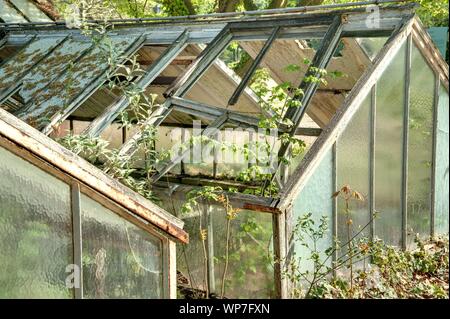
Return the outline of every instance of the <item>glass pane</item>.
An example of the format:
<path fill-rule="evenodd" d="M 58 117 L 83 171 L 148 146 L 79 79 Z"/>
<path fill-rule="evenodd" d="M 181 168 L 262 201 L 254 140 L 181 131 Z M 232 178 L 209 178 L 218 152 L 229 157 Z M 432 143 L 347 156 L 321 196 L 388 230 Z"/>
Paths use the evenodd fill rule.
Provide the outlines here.
<path fill-rule="evenodd" d="M 51 118 L 59 112 L 64 112 L 69 106 L 73 99 L 84 91 L 93 80 L 100 76 L 107 70 L 108 64 L 107 59 L 98 57 L 105 57 L 105 48 L 109 45 L 115 48 L 115 54 L 119 55 L 124 53 L 131 44 L 137 38 L 133 36 L 128 37 L 116 36 L 104 41 L 102 46 L 98 45 L 78 60 L 68 72 L 63 73 L 55 80 L 45 87 L 38 96 L 32 99 L 28 106 L 16 114 L 20 118 L 37 129 L 41 129 L 46 126 Z"/>
<path fill-rule="evenodd" d="M 370 175 L 369 162 L 370 140 L 370 124 L 371 99 L 369 94 L 365 99 L 340 137 L 337 144 L 337 185 L 340 190 L 346 184 L 352 189 L 357 191 L 364 196 L 365 201 L 358 201 L 354 200 L 350 202 L 350 206 L 349 217 L 353 222 L 352 226 L 354 234 L 358 232 L 368 224 L 370 220 L 369 203 L 369 181 Z M 348 242 L 347 225 L 347 216 L 344 199 L 338 198 L 337 202 L 338 234 L 338 238 L 341 243 Z M 369 236 L 369 226 L 361 233 L 361 237 Z"/>
<path fill-rule="evenodd" d="M 430 235 L 431 191 L 431 186 L 433 135 L 433 111 L 435 84 L 435 77 L 434 73 L 430 68 L 417 48 L 413 45 L 412 52 L 410 98 L 409 114 L 408 159 L 407 210 L 408 243 L 413 242 L 415 234 L 418 233 L 422 236 Z"/>
<path fill-rule="evenodd" d="M 402 161 L 403 139 L 403 114 L 405 97 L 404 96 L 405 86 L 404 82 L 405 74 L 405 53 L 406 43 L 404 43 L 400 50 L 387 67 L 382 76 L 377 82 L 376 103 L 376 125 L 375 148 L 375 211 L 379 212 L 379 216 L 375 221 L 375 235 L 390 245 L 400 245 L 401 241 L 402 217 L 401 199 L 402 197 Z"/>
<path fill-rule="evenodd" d="M 272 262 L 272 218 L 270 214 L 247 211 L 239 211 L 238 215 L 230 224 L 229 260 L 225 281 L 224 297 L 229 298 L 274 298 L 274 276 Z M 177 268 L 183 276 L 188 278 L 192 286 L 196 289 L 205 290 L 206 283 L 205 276 L 205 262 L 203 242 L 200 237 L 200 229 L 207 229 L 207 213 L 211 212 L 212 231 L 206 234 L 213 236 L 214 270 L 215 294 L 220 296 L 226 255 L 227 222 L 225 209 L 221 206 L 215 205 L 201 205 L 196 211 L 183 218 L 185 224 L 184 229 L 190 234 L 190 241 L 188 245 L 178 247 Z M 205 249 L 207 249 L 208 237 L 205 242 Z M 201 214 L 203 218 L 199 219 Z"/>
<path fill-rule="evenodd" d="M 230 222 L 230 230 L 229 261 L 225 282 L 225 296 L 228 298 L 244 298 L 248 299 L 267 298 L 274 298 L 274 272 L 272 260 L 273 251 L 272 248 L 272 215 L 258 212 L 246 211 L 240 211 L 235 219 Z M 215 273 L 216 291 L 220 293 L 226 256 L 226 233 L 227 221 L 225 209 L 218 206 L 213 206 L 212 212 L 212 216 L 214 239 Z"/>
<path fill-rule="evenodd" d="M 35 22 L 47 22 L 52 21 L 51 19 L 44 14 L 41 10 L 36 7 L 34 3 L 30 2 L 27 0 L 11 0 L 12 4 L 22 12 L 30 21 Z"/>
<path fill-rule="evenodd" d="M 374 59 L 378 53 L 383 47 L 387 40 L 387 38 L 385 37 L 374 37 L 370 38 L 357 38 L 357 41 L 361 47 L 370 59 L 373 61 Z"/>
<path fill-rule="evenodd" d="M 84 294 L 85 298 L 163 298 L 163 267 L 162 244 L 161 240 L 126 220 L 85 195 L 81 194 L 83 250 L 83 272 Z"/>
<path fill-rule="evenodd" d="M 439 102 L 437 112 L 437 136 L 436 147 L 435 190 L 435 233 L 440 234 L 448 234 L 449 230 L 449 95 L 445 88 L 441 84 L 439 92 Z"/>
<path fill-rule="evenodd" d="M 0 67 L 0 92 L 6 90 L 17 82 L 20 77 L 39 61 L 51 50 L 63 39 L 58 37 L 56 38 L 44 38 L 35 40 L 30 43 Z"/>
<path fill-rule="evenodd" d="M 8 151 L 0 147 L 0 294 L 0 298 L 73 298 L 73 290 L 66 287 L 66 267 L 73 263 L 71 210 L 70 199 L 70 187 L 61 181 Z"/>
<path fill-rule="evenodd" d="M 323 252 L 327 249 L 332 246 L 333 237 L 332 232 L 332 228 L 333 202 L 332 195 L 334 191 L 333 186 L 333 160 L 332 149 L 330 149 L 314 172 L 301 192 L 295 200 L 293 204 L 293 210 L 294 226 L 300 216 L 311 213 L 316 226 L 319 225 L 321 217 L 326 216 L 329 227 L 329 234 L 317 243 L 317 248 L 319 252 Z M 312 261 L 308 259 L 312 254 L 298 241 L 294 243 L 295 258 L 300 260 L 300 267 L 304 270 L 312 270 L 313 265 Z M 307 245 L 313 245 L 309 241 Z"/>

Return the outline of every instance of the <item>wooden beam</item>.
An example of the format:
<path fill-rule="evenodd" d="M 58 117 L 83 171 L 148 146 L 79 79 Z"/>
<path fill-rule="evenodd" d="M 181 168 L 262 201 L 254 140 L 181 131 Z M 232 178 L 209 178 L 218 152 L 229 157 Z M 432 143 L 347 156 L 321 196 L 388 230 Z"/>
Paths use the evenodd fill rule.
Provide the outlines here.
<path fill-rule="evenodd" d="M 205 73 L 207 69 L 221 53 L 224 50 L 231 40 L 231 35 L 227 26 L 225 26 L 212 42 L 208 44 L 208 45 L 191 65 L 180 75 L 172 86 L 168 88 L 165 94 L 180 97 L 184 96 L 195 82 Z M 172 108 L 170 99 L 166 99 L 165 103 L 157 108 L 143 124 L 143 128 L 150 125 L 157 126 L 162 123 L 169 114 Z M 120 150 L 120 154 L 130 154 L 136 149 L 138 141 L 142 135 L 142 131 L 139 131 L 124 144 Z"/>
<path fill-rule="evenodd" d="M 285 240 L 286 236 L 285 229 L 285 214 L 284 213 L 280 214 L 272 214 L 273 236 L 274 262 L 274 273 L 275 293 L 277 297 L 281 299 L 285 299 L 288 297 L 287 284 L 287 279 L 285 275 L 286 269 L 285 265 L 286 261 L 286 245 Z"/>
<path fill-rule="evenodd" d="M 273 201 L 272 205 L 281 209 L 289 206 L 303 188 L 329 149 L 338 138 L 359 108 L 362 102 L 370 92 L 373 86 L 382 75 L 384 71 L 392 60 L 392 58 L 398 52 L 411 31 L 413 22 L 411 18 L 409 20 L 405 20 L 402 26 L 390 37 L 373 62 L 367 69 L 345 100 L 343 104 L 325 130 L 319 137 L 305 156 L 302 162 L 296 169 L 280 193 L 280 200 Z"/>
<path fill-rule="evenodd" d="M 270 197 L 266 197 L 236 192 L 232 192 L 224 191 L 223 194 L 227 196 L 234 208 L 249 210 L 256 212 L 276 214 L 280 214 L 282 212 L 276 207 L 272 207 L 271 204 L 275 199 Z M 154 184 L 154 189 L 164 192 L 164 194 L 168 196 L 172 196 L 174 192 L 180 192 L 184 194 L 189 192 L 195 189 L 199 189 L 201 187 L 190 185 L 183 185 L 160 180 Z"/>
<path fill-rule="evenodd" d="M 162 168 L 155 174 L 150 178 L 153 183 L 157 181 L 173 168 L 177 164 L 186 156 L 191 149 L 189 147 L 180 154 L 180 155 L 173 159 Z M 202 132 L 201 136 L 207 138 L 212 136 L 226 123 L 227 119 L 227 114 L 224 114 L 219 117 L 205 129 Z"/>
<path fill-rule="evenodd" d="M 176 77 L 172 76 L 158 76 L 152 81 L 150 85 L 154 85 L 167 86 L 171 85 L 176 79 Z"/>
<path fill-rule="evenodd" d="M 215 272 L 214 259 L 214 218 L 213 214 L 214 210 L 211 204 L 205 207 L 206 211 L 207 233 L 207 257 L 208 279 L 208 290 L 210 294 L 216 293 Z"/>
<path fill-rule="evenodd" d="M 73 248 L 74 267 L 75 265 L 79 268 L 72 270 L 80 276 L 74 276 L 74 291 L 75 299 L 83 299 L 83 275 L 82 252 L 82 228 L 81 211 L 80 188 L 78 183 L 72 183 L 71 188 L 71 202 L 72 224 Z M 79 282 L 75 281 L 79 280 Z"/>
<path fill-rule="evenodd" d="M 170 62 L 170 65 L 178 65 L 185 66 L 189 65 L 195 60 L 196 56 L 179 56 Z M 156 62 L 156 60 L 150 60 L 138 59 L 138 63 L 141 65 L 145 66 L 149 66 Z"/>
<path fill-rule="evenodd" d="M 280 30 L 280 26 L 276 26 L 273 30 L 269 38 L 265 43 L 263 47 L 253 61 L 250 67 L 242 78 L 241 81 L 228 101 L 228 105 L 235 105 L 239 98 L 242 93 L 247 86 L 257 68 L 275 40 Z"/>
<path fill-rule="evenodd" d="M 43 128 L 42 132 L 47 135 L 48 135 L 63 121 L 73 112 L 99 88 L 107 79 L 108 73 L 109 71 L 107 67 L 99 76 L 91 81 L 87 87 L 84 87 L 82 91 L 62 110 L 56 114 L 52 117 L 49 124 Z M 121 56 L 122 61 L 133 54 L 142 46 L 145 39 L 145 36 L 142 35 L 136 39 L 131 44 L 127 49 Z"/>
<path fill-rule="evenodd" d="M 170 299 L 177 299 L 177 281 L 176 252 L 176 243 L 173 241 L 169 240 L 167 246 L 168 244 L 168 254 L 169 264 L 168 268 L 169 294 L 168 294 Z"/>
<path fill-rule="evenodd" d="M 447 91 L 449 90 L 449 67 L 445 59 L 437 48 L 430 36 L 423 26 L 418 18 L 414 16 L 414 21 L 412 34 L 414 43 L 424 56 L 427 62 L 430 66 L 439 76 L 439 77 Z"/>
<path fill-rule="evenodd" d="M 195 116 L 201 117 L 206 119 L 213 120 L 225 113 L 229 114 L 227 122 L 238 127 L 248 127 L 257 130 L 259 129 L 259 118 L 220 108 L 183 98 L 173 97 L 171 99 L 171 103 L 174 109 L 181 112 Z M 312 136 L 318 136 L 323 130 L 316 128 L 300 128 L 296 128 L 295 135 Z M 284 133 L 288 130 L 287 126 L 280 124 L 279 131 Z"/>
<path fill-rule="evenodd" d="M 212 42 L 209 43 L 207 47 L 203 50 L 193 63 L 179 76 L 173 85 L 166 90 L 163 95 L 167 98 L 173 96 L 184 96 L 188 91 L 199 79 L 213 62 L 219 56 L 232 40 L 232 34 L 231 34 L 228 26 L 225 26 Z"/>
<path fill-rule="evenodd" d="M 141 89 L 145 89 L 170 63 L 185 47 L 189 38 L 189 33 L 185 30 L 175 41 L 172 45 L 165 50 L 154 63 L 146 70 L 145 74 L 136 81 L 136 86 Z M 130 103 L 130 99 L 126 96 L 122 96 L 119 101 L 106 108 L 101 115 L 96 118 L 85 130 L 83 133 L 90 136 L 98 136 L 112 123 L 119 113 L 126 109 Z"/>
<path fill-rule="evenodd" d="M 308 107 L 319 85 L 318 81 L 311 81 L 311 77 L 320 78 L 320 70 L 325 69 L 332 57 L 339 43 L 343 26 L 342 16 L 335 16 L 323 40 L 319 49 L 316 53 L 299 87 L 302 93 L 301 95 L 294 96 L 292 100 L 300 102 L 300 107 L 292 107 L 288 108 L 284 117 L 286 121 L 290 120 L 293 124 L 292 127 L 288 132 L 290 136 L 294 136 L 296 130 L 299 126 Z M 284 157 L 289 147 L 290 143 L 282 143 L 278 153 L 278 159 Z M 278 163 L 272 176 L 272 180 L 274 179 L 281 163 Z"/>
<path fill-rule="evenodd" d="M 201 187 L 206 186 L 219 186 L 225 189 L 234 188 L 240 191 L 244 191 L 250 189 L 257 189 L 261 187 L 258 185 L 247 184 L 236 181 L 223 179 L 219 179 L 206 176 L 192 176 L 184 174 L 182 175 L 174 175 L 176 176 L 166 175 L 163 179 L 171 183 L 185 185 L 197 186 Z"/>

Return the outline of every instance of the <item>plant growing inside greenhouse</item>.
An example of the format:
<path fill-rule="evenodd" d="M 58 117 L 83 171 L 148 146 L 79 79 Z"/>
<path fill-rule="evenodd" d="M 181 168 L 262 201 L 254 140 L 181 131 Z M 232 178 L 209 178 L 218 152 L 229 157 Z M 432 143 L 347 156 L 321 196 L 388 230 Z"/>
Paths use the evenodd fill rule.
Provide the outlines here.
<path fill-rule="evenodd" d="M 0 298 L 152 299 L 448 299 L 449 172 L 448 45 L 448 0 L 353 0 L 190 0 L 176 1 L 154 0 L 0 0 L 0 289 Z M 211 316 L 235 311 L 274 314 L 269 301 L 222 303 L 229 308 L 213 308 L 190 302 L 166 311 Z"/>

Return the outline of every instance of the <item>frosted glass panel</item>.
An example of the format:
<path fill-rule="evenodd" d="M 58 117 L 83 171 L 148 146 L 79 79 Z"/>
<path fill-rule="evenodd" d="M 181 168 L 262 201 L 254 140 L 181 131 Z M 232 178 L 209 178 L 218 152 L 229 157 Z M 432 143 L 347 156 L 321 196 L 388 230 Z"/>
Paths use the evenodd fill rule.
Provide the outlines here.
<path fill-rule="evenodd" d="M 357 41 L 361 47 L 370 59 L 373 61 L 376 56 L 381 49 L 384 45 L 386 43 L 387 39 L 386 37 L 375 37 L 371 38 L 357 38 Z"/>
<path fill-rule="evenodd" d="M 230 230 L 229 261 L 225 283 L 225 298 L 274 298 L 274 276 L 272 262 L 272 215 L 248 211 L 240 211 L 235 219 L 231 221 Z M 184 228 L 190 235 L 189 245 L 177 247 L 177 269 L 181 271 L 184 276 L 189 278 L 194 288 L 205 290 L 206 285 L 204 274 L 205 269 L 203 243 L 200 237 L 200 229 L 207 229 L 207 212 L 211 213 L 212 232 L 208 232 L 207 236 L 213 236 L 214 266 L 214 271 L 216 294 L 220 295 L 226 252 L 226 225 L 227 221 L 225 209 L 221 206 L 215 205 L 201 205 L 196 211 L 183 218 L 185 224 Z M 182 203 L 178 201 L 174 204 Z"/>
<path fill-rule="evenodd" d="M 376 125 L 375 148 L 375 210 L 379 213 L 379 217 L 375 221 L 375 235 L 384 240 L 387 244 L 396 245 L 400 245 L 402 224 L 402 210 L 401 205 L 402 187 L 402 160 L 403 138 L 403 122 L 404 98 L 405 85 L 404 81 L 405 75 L 405 49 L 406 43 L 404 43 L 400 50 L 387 67 L 381 78 L 377 81 L 376 104 Z"/>
<path fill-rule="evenodd" d="M 0 298 L 73 298 L 73 289 L 66 288 L 65 281 L 68 275 L 65 271 L 68 264 L 73 264 L 71 211 L 70 200 L 70 186 L 10 152 L 0 147 Z"/>
<path fill-rule="evenodd" d="M 449 230 L 449 95 L 445 88 L 441 84 L 439 92 L 439 100 L 437 112 L 437 130 L 436 153 L 435 186 L 435 233 L 440 234 L 448 234 Z"/>
<path fill-rule="evenodd" d="M 337 185 L 339 189 L 345 185 L 349 185 L 351 189 L 355 190 L 364 196 L 365 201 L 351 201 L 350 206 L 350 217 L 352 220 L 353 233 L 356 233 L 369 223 L 370 219 L 369 206 L 369 172 L 370 130 L 370 110 L 371 99 L 369 94 L 365 99 L 338 141 L 337 146 Z M 339 197 L 337 201 L 338 233 L 338 238 L 342 244 L 348 241 L 346 221 L 347 221 L 347 215 L 345 211 L 345 202 Z M 370 227 L 367 227 L 361 234 L 361 236 L 368 236 Z"/>
<path fill-rule="evenodd" d="M 323 240 L 319 241 L 317 249 L 322 252 L 332 246 L 333 237 L 332 234 L 332 222 L 333 202 L 332 195 L 334 191 L 333 186 L 333 161 L 332 150 L 330 149 L 322 160 L 320 164 L 316 169 L 301 192 L 295 200 L 293 204 L 293 208 L 294 226 L 298 218 L 306 214 L 311 213 L 315 224 L 318 225 L 322 216 L 326 216 L 329 224 L 329 236 L 325 236 Z M 300 257 L 300 267 L 305 270 L 312 269 L 313 263 L 309 260 L 310 252 L 297 241 L 294 244 L 294 250 L 297 261 Z"/>
<path fill-rule="evenodd" d="M 227 298 L 244 298 L 248 299 L 265 298 L 274 298 L 274 278 L 272 258 L 273 253 L 272 248 L 272 218 L 271 214 L 263 214 L 258 212 L 244 211 L 240 211 L 236 219 L 232 220 L 231 225 L 231 235 L 229 255 L 229 262 L 225 284 L 225 290 Z M 225 262 L 226 250 L 226 225 L 227 221 L 225 209 L 218 206 L 213 206 L 213 213 L 212 218 L 213 222 L 216 290 L 220 291 Z"/>
<path fill-rule="evenodd" d="M 435 78 L 434 73 L 430 68 L 417 48 L 413 45 L 412 50 L 411 79 L 409 115 L 408 162 L 407 209 L 407 225 L 408 243 L 413 242 L 415 234 L 418 233 L 423 237 L 430 234 L 431 192 L 431 186 L 433 135 L 433 113 Z"/>
<path fill-rule="evenodd" d="M 83 272 L 84 294 L 85 298 L 164 298 L 163 289 L 162 243 L 159 239 L 124 219 L 82 193 L 81 198 L 83 249 Z"/>

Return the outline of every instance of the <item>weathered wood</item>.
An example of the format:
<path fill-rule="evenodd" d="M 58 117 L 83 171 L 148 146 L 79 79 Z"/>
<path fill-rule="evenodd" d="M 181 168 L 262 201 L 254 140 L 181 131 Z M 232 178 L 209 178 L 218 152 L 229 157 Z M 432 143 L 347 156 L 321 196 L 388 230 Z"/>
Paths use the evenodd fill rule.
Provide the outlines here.
<path fill-rule="evenodd" d="M 241 81 L 228 101 L 228 105 L 235 105 L 243 91 L 254 74 L 260 63 L 270 48 L 272 44 L 276 38 L 280 30 L 279 26 L 275 27 L 270 36 L 256 57 L 253 61 L 250 67 L 242 78 Z"/>
<path fill-rule="evenodd" d="M 321 70 L 326 68 L 338 45 L 343 27 L 342 16 L 335 16 L 323 40 L 319 49 L 316 53 L 313 60 L 306 73 L 304 78 L 299 86 L 299 90 L 303 93 L 291 99 L 300 103 L 300 107 L 291 107 L 287 109 L 284 119 L 293 123 L 292 127 L 288 132 L 290 136 L 295 136 L 295 130 L 298 128 L 312 98 L 318 87 L 318 81 L 311 81 L 310 77 L 321 78 L 320 71 Z M 283 158 L 286 154 L 290 144 L 289 142 L 287 143 L 282 143 L 278 152 L 278 159 Z M 273 181 L 280 166 L 280 162 L 275 166 L 275 171 L 272 175 L 272 179 Z"/>
<path fill-rule="evenodd" d="M 170 99 L 172 105 L 175 110 L 210 120 L 214 120 L 226 112 L 228 116 L 228 123 L 232 124 L 238 127 L 248 127 L 257 130 L 259 129 L 259 119 L 255 117 L 228 110 L 223 109 L 183 98 L 174 97 Z M 295 132 L 296 135 L 313 136 L 318 136 L 323 130 L 316 128 L 304 128 L 298 127 Z M 288 129 L 286 125 L 280 124 L 279 130 L 286 133 Z"/>
<path fill-rule="evenodd" d="M 167 66 L 185 47 L 187 45 L 187 41 L 189 37 L 189 33 L 185 30 L 169 48 L 148 68 L 143 76 L 136 81 L 136 86 L 141 89 L 145 89 Z M 118 114 L 127 108 L 131 100 L 126 96 L 122 96 L 118 102 L 106 108 L 104 112 L 91 123 L 83 133 L 92 136 L 99 136 L 104 129 L 114 121 Z"/>
<path fill-rule="evenodd" d="M 199 186 L 201 187 L 206 186 L 219 186 L 226 190 L 230 188 L 235 188 L 241 191 L 252 189 L 256 189 L 260 187 L 260 186 L 246 184 L 230 180 L 225 180 L 214 178 L 210 178 L 206 176 L 191 176 L 185 174 L 172 176 L 171 175 L 165 176 L 164 180 L 166 180 L 172 183 L 180 184 L 184 185 Z"/>
<path fill-rule="evenodd" d="M 430 236 L 434 238 L 436 229 L 435 225 L 436 217 L 436 185 L 439 181 L 441 177 L 437 175 L 437 156 L 438 148 L 437 150 L 438 136 L 438 129 L 441 119 L 438 118 L 439 112 L 440 94 L 441 83 L 439 77 L 435 75 L 435 90 L 434 94 L 433 117 L 433 135 L 432 156 L 432 160 L 431 187 L 431 198 L 430 221 Z"/>
<path fill-rule="evenodd" d="M 198 80 L 205 72 L 207 69 L 223 51 L 232 40 L 232 34 L 231 34 L 228 26 L 226 26 L 206 48 L 200 54 L 192 64 L 180 75 L 172 86 L 168 88 L 164 94 L 165 98 L 172 96 L 184 96 L 187 92 Z"/>
<path fill-rule="evenodd" d="M 86 87 L 69 103 L 67 107 L 56 115 L 53 116 L 50 122 L 42 131 L 46 135 L 50 134 L 58 125 L 60 123 L 66 119 L 69 115 L 95 92 L 107 79 L 109 72 L 108 67 Z M 136 39 L 132 43 L 122 54 L 122 61 L 126 59 L 130 56 L 134 54 L 143 44 L 145 37 L 141 36 Z"/>
<path fill-rule="evenodd" d="M 286 245 L 285 240 L 286 236 L 285 231 L 285 214 L 284 213 L 280 214 L 276 214 L 272 215 L 273 235 L 274 264 L 274 273 L 275 293 L 278 298 L 284 299 L 288 298 L 287 283 L 287 279 L 284 275 L 285 271 L 286 253 Z"/>
<path fill-rule="evenodd" d="M 280 214 L 281 212 L 277 208 L 261 205 L 248 203 L 244 203 L 242 208 L 248 210 L 256 211 L 274 214 Z"/>
<path fill-rule="evenodd" d="M 173 159 L 162 168 L 158 169 L 158 173 L 155 174 L 150 178 L 153 183 L 157 181 L 173 168 L 176 165 L 190 152 L 189 146 L 186 150 L 182 151 L 180 155 Z M 227 122 L 227 114 L 223 114 L 212 122 L 207 128 L 202 131 L 201 136 L 207 138 L 212 136 Z"/>
<path fill-rule="evenodd" d="M 69 38 L 69 36 L 67 36 L 53 46 L 50 46 L 45 54 L 45 55 L 39 57 L 29 69 L 22 73 L 18 72 L 12 76 L 14 76 L 14 83 L 6 88 L 6 90 L 0 90 L 0 103 L 1 104 L 18 90 L 23 83 L 24 79 L 31 73 L 32 73 L 37 66 L 56 51 L 56 49 L 63 45 Z"/>
<path fill-rule="evenodd" d="M 188 20 L 183 20 L 178 17 L 149 19 L 136 19 L 127 24 L 128 19 L 112 21 L 116 26 L 115 31 L 119 34 L 135 35 L 146 31 L 147 39 L 146 44 L 171 44 L 179 34 L 180 29 L 189 27 L 191 31 L 191 38 L 189 43 L 209 43 L 228 22 L 245 22 L 249 25 L 256 21 L 263 19 L 267 21 L 278 19 L 318 18 L 331 15 L 328 11 L 321 13 L 295 13 L 261 17 L 243 17 L 226 19 L 226 15 L 219 19 L 206 20 L 195 16 Z M 405 15 L 410 14 L 416 6 L 415 3 L 397 6 L 379 7 L 379 19 L 374 20 L 374 24 L 378 23 L 378 27 L 369 29 L 367 25 L 368 18 L 373 12 L 368 12 L 363 8 L 334 10 L 332 14 L 347 14 L 349 23 L 344 27 L 344 35 L 354 37 L 375 36 L 388 36 Z M 64 22 L 47 23 L 7 24 L 0 24 L 0 30 L 7 30 L 17 36 L 31 29 L 38 32 L 51 32 L 56 35 L 63 33 L 69 33 L 75 35 L 80 35 L 82 31 L 75 29 L 67 30 Z M 296 31 L 292 26 L 280 32 L 279 38 L 302 39 L 321 38 L 326 31 L 316 25 L 312 27 L 296 27 Z M 240 40 L 251 40 L 257 37 L 261 40 L 269 38 L 266 30 L 256 30 L 247 36 L 243 36 Z M 22 38 L 14 36 L 12 40 L 20 42 Z"/>
<path fill-rule="evenodd" d="M 409 145 L 409 118 L 410 103 L 411 67 L 412 45 L 412 35 L 410 34 L 406 41 L 405 81 L 403 113 L 403 141 L 402 160 L 402 164 L 401 203 L 402 218 L 401 235 L 401 246 L 403 250 L 406 250 L 407 245 L 408 205 L 408 167 Z"/>
<path fill-rule="evenodd" d="M 210 204 L 206 207 L 207 233 L 207 255 L 208 277 L 208 293 L 212 294 L 216 293 L 215 274 L 214 259 L 214 236 L 213 213 L 213 208 Z"/>
<path fill-rule="evenodd" d="M 103 172 L 49 138 L 0 108 L 0 134 L 20 146 L 28 150 L 40 158 L 58 168 L 65 173 L 84 183 L 107 198 L 120 205 L 182 242 L 188 242 L 188 234 L 182 230 L 183 222 L 128 188 L 124 185 L 108 176 Z"/>
<path fill-rule="evenodd" d="M 344 103 L 335 115 L 329 125 L 319 137 L 304 158 L 301 164 L 298 166 L 286 185 L 280 192 L 280 201 L 272 204 L 279 208 L 288 207 L 302 189 L 328 150 L 341 134 L 359 107 L 361 103 L 369 93 L 372 87 L 381 76 L 393 57 L 398 51 L 411 31 L 413 22 L 411 18 L 402 24 L 404 25 L 392 35 L 374 60 L 372 65 L 368 68 L 347 97 Z"/>
<path fill-rule="evenodd" d="M 271 207 L 271 203 L 275 200 L 273 198 L 241 193 L 231 192 L 224 191 L 223 194 L 227 196 L 231 203 L 234 208 L 250 210 L 257 212 L 266 213 L 273 213 L 277 214 L 282 212 L 280 210 L 274 207 Z M 197 190 L 201 187 L 190 185 L 184 185 L 160 180 L 154 184 L 154 188 L 163 192 L 168 196 L 173 196 L 174 192 L 185 194 L 193 190 Z"/>

